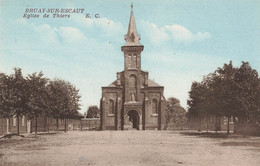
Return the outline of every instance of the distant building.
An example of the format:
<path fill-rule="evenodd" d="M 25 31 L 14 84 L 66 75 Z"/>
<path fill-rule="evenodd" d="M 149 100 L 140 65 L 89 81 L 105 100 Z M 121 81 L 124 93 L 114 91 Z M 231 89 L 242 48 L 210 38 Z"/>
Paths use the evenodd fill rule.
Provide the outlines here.
<path fill-rule="evenodd" d="M 19 117 L 19 119 L 15 116 L 8 118 L 6 118 L 0 117 L 0 138 L 2 135 L 9 134 L 14 134 L 18 132 L 18 122 L 19 124 L 19 132 L 20 134 L 29 133 L 34 133 L 36 129 L 36 125 L 35 118 L 34 118 L 30 120 L 26 115 L 25 117 L 24 115 Z M 67 130 L 80 130 L 84 129 L 88 126 L 88 130 L 98 130 L 99 122 L 100 124 L 99 119 L 95 118 L 94 118 L 90 120 L 90 122 L 79 120 L 81 119 L 67 119 L 65 122 L 65 119 L 59 119 L 58 122 L 59 130 L 64 132 L 65 128 L 65 124 Z M 47 132 L 52 131 L 52 132 L 57 130 L 56 119 L 49 117 L 44 116 L 40 116 L 37 120 L 37 131 L 40 132 Z"/>
<path fill-rule="evenodd" d="M 19 129 L 20 133 L 25 133 L 30 131 L 30 128 L 31 124 L 29 120 L 26 116 L 23 116 L 19 117 L 19 121 L 18 119 L 16 116 L 14 116 L 10 118 L 5 118 L 1 117 L 0 120 L 0 136 L 3 135 L 11 133 L 17 133 L 18 123 L 19 122 Z"/>
<path fill-rule="evenodd" d="M 144 46 L 139 43 L 140 37 L 136 29 L 135 21 L 133 13 L 133 8 L 131 5 L 131 12 L 129 25 L 127 34 L 125 36 L 126 44 L 120 48 L 124 54 L 124 71 L 117 73 L 117 80 L 116 80 L 108 86 L 102 88 L 102 97 L 100 102 L 101 118 L 101 130 L 122 130 L 132 128 L 139 129 L 137 130 L 156 129 L 161 130 L 165 128 L 166 119 L 165 114 L 165 105 L 166 103 L 164 95 L 164 87 L 156 83 L 148 78 L 148 72 L 142 71 L 141 68 L 141 53 L 143 50 Z"/>

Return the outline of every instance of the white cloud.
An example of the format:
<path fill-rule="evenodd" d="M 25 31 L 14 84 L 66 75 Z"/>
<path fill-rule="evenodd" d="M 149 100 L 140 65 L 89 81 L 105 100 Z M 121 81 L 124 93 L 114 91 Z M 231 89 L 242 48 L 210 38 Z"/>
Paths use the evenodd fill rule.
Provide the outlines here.
<path fill-rule="evenodd" d="M 17 47 L 22 47 L 25 49 L 29 49 L 33 48 L 36 49 L 40 49 L 43 47 L 51 47 L 55 46 L 59 43 L 57 31 L 57 28 L 53 28 L 49 25 L 45 23 L 46 24 L 42 24 L 38 25 L 33 23 L 31 23 L 27 20 L 23 18 L 19 19 L 18 19 L 11 22 L 8 27 L 5 27 L 5 31 L 4 35 L 8 35 L 9 36 L 3 39 L 6 48 L 10 48 L 11 51 L 13 46 L 16 50 Z M 9 43 L 10 42 L 16 42 L 15 46 L 7 43 Z"/>
<path fill-rule="evenodd" d="M 208 32 L 203 32 L 205 33 L 200 32 L 198 33 L 194 36 L 195 40 L 200 41 L 211 37 L 211 34 Z"/>
<path fill-rule="evenodd" d="M 160 27 L 159 28 L 156 24 L 148 22 L 149 21 L 142 21 L 141 19 L 140 24 L 142 29 L 145 36 L 146 37 L 150 40 L 152 44 L 156 44 L 169 40 L 173 39 L 176 43 L 192 42 L 201 41 L 211 37 L 211 34 L 208 32 L 199 32 L 195 34 L 193 34 L 190 30 L 183 26 L 175 24 L 171 25 L 167 25 Z"/>
<path fill-rule="evenodd" d="M 61 36 L 65 43 L 79 43 L 85 41 L 86 39 L 85 35 L 79 30 L 77 28 L 69 27 L 60 27 L 58 31 L 59 35 Z"/>
<path fill-rule="evenodd" d="M 107 36 L 117 35 L 122 33 L 125 31 L 126 31 L 123 26 L 120 22 L 118 22 L 108 19 L 104 17 L 100 18 L 85 18 L 85 16 L 81 14 L 78 15 L 77 14 L 73 20 L 79 25 L 85 27 L 89 30 L 96 30 L 97 28 L 102 30 L 103 32 L 98 31 L 100 32 L 98 33 L 102 33 Z"/>
<path fill-rule="evenodd" d="M 189 30 L 184 27 L 180 25 L 174 25 L 168 26 L 169 25 L 165 26 L 165 30 L 166 29 L 169 31 L 176 42 L 180 42 L 187 41 L 192 39 L 193 35 Z"/>
<path fill-rule="evenodd" d="M 34 31 L 38 33 L 40 38 L 41 38 L 42 41 L 48 41 L 48 44 L 54 45 L 55 43 L 55 45 L 59 43 L 57 35 L 55 28 L 51 28 L 48 24 L 44 24 L 37 26 L 33 24 L 32 27 Z"/>
<path fill-rule="evenodd" d="M 124 29 L 121 23 L 117 22 L 115 22 L 112 20 L 110 20 L 106 18 L 98 18 L 100 19 L 96 19 L 92 22 L 95 22 L 93 23 L 100 27 L 106 32 L 111 32 L 116 33 L 123 32 L 124 30 Z"/>
<path fill-rule="evenodd" d="M 157 44 L 164 41 L 169 39 L 169 35 L 167 33 L 164 28 L 159 28 L 156 24 L 148 22 L 149 21 L 141 21 L 140 23 L 140 27 L 141 27 L 143 31 L 145 36 L 150 39 L 151 43 L 153 44 Z"/>
<path fill-rule="evenodd" d="M 169 31 L 175 42 L 188 42 L 197 41 L 201 41 L 210 37 L 211 37 L 211 34 L 208 32 L 203 32 L 205 33 L 199 32 L 195 34 L 194 34 L 189 30 L 183 26 L 174 24 L 176 25 L 174 25 L 168 26 L 170 25 L 165 26 L 165 28 L 168 32 Z"/>

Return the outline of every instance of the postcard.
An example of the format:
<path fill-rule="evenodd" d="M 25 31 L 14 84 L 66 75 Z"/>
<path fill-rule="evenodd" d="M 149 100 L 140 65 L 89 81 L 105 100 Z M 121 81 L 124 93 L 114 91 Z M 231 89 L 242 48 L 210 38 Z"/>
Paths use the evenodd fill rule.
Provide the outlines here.
<path fill-rule="evenodd" d="M 259 81 L 260 63 L 260 3 L 256 0 L 232 0 L 194 1 L 168 0 L 162 1 L 148 0 L 138 1 L 100 0 L 96 1 L 86 0 L 47 0 L 43 1 L 21 0 L 0 0 L 0 76 L 1 80 L 0 127 L 0 165 L 260 165 L 259 155 L 260 113 L 260 85 Z M 18 136 L 9 136 L 18 132 Z"/>

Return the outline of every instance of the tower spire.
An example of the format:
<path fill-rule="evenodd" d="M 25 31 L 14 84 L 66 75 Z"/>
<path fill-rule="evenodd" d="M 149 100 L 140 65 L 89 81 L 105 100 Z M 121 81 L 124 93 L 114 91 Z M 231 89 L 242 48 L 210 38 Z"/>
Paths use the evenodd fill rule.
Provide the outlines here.
<path fill-rule="evenodd" d="M 126 35 L 125 36 L 126 43 L 125 46 L 131 46 L 140 45 L 139 41 L 140 39 L 140 35 L 137 33 L 135 21 L 133 11 L 133 3 L 131 3 L 131 12 L 129 24 L 128 31 Z"/>

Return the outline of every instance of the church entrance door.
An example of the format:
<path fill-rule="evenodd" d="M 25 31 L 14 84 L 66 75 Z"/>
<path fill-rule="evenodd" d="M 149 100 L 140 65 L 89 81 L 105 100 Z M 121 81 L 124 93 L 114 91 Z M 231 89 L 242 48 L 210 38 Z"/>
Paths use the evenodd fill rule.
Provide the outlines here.
<path fill-rule="evenodd" d="M 139 127 L 139 116 L 138 112 L 134 110 L 131 110 L 128 112 L 129 122 L 130 127 L 134 128 L 132 129 L 137 129 L 138 131 Z"/>

